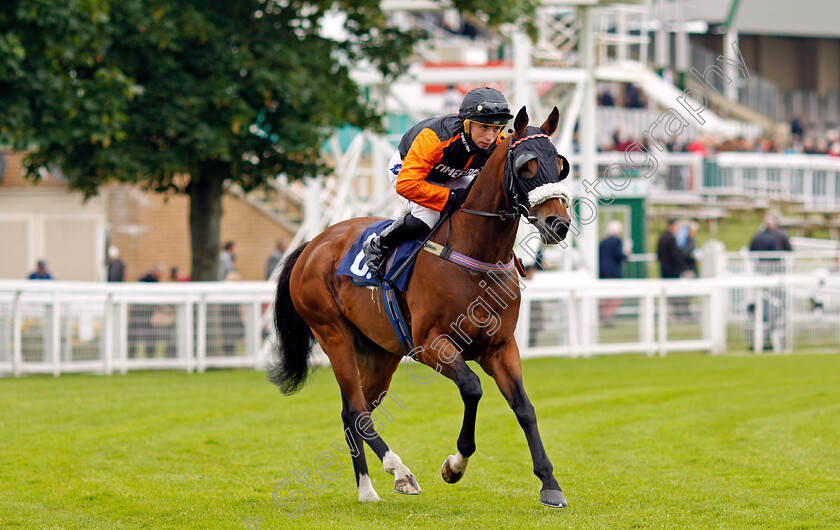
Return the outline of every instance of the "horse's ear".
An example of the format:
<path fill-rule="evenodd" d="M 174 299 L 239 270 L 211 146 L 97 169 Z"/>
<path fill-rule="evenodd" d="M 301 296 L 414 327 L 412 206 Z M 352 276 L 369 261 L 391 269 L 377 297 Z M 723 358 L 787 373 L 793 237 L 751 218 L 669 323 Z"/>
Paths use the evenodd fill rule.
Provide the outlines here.
<path fill-rule="evenodd" d="M 524 133 L 525 129 L 529 122 L 529 118 L 526 111 L 526 107 L 524 105 L 519 111 L 516 116 L 514 122 L 514 128 L 516 137 L 521 137 Z"/>
<path fill-rule="evenodd" d="M 540 127 L 544 132 L 546 134 L 550 136 L 555 132 L 559 123 L 559 111 L 556 106 L 555 106 L 546 120 Z"/>

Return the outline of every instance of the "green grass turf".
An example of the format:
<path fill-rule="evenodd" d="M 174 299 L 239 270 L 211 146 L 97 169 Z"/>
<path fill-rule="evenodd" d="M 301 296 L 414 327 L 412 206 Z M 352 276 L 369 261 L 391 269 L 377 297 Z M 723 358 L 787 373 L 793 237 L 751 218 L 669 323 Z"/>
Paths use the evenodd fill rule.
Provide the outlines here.
<path fill-rule="evenodd" d="M 476 452 L 461 483 L 446 485 L 438 473 L 444 457 L 453 452 L 463 410 L 455 385 L 441 379 L 424 386 L 413 381 L 400 368 L 391 387 L 406 407 L 388 406 L 394 421 L 385 424 L 383 437 L 416 475 L 424 494 L 410 497 L 393 493 L 393 480 L 368 450 L 372 480 L 383 502 L 359 505 L 349 457 L 341 455 L 342 469 L 332 481 L 313 477 L 316 457 L 342 443 L 339 390 L 329 369 L 319 369 L 302 393 L 283 398 L 261 372 L 217 371 L 204 374 L 142 373 L 107 377 L 86 375 L 0 379 L 0 528 L 390 528 L 685 528 L 840 528 L 840 355 L 703 356 L 686 354 L 657 358 L 621 356 L 586 359 L 540 359 L 523 363 L 526 386 L 534 403 L 544 441 L 570 505 L 566 510 L 549 509 L 538 504 L 538 486 L 522 431 L 492 381 L 482 374 L 484 397 L 479 407 Z M 307 492 L 308 506 L 296 519 L 288 518 L 291 507 L 272 503 L 274 485 L 307 468 L 318 493 Z M 279 489 L 277 499 L 306 488 L 299 484 Z"/>

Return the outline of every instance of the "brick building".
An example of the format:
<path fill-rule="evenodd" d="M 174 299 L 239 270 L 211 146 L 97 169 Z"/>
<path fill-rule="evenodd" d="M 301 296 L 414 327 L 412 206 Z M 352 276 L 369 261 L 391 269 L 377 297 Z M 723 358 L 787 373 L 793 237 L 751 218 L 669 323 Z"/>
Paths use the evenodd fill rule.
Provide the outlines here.
<path fill-rule="evenodd" d="M 126 281 L 137 281 L 154 263 L 161 262 L 167 268 L 178 267 L 181 276 L 190 276 L 191 254 L 189 219 L 189 198 L 184 195 L 163 195 L 144 191 L 136 186 L 114 184 L 103 187 L 98 196 L 84 202 L 82 194 L 70 191 L 61 179 L 48 174 L 37 186 L 25 179 L 21 173 L 23 158 L 21 153 L 1 152 L 5 168 L 0 177 L 0 278 L 21 279 L 34 270 L 37 259 L 45 259 L 54 277 L 63 280 L 100 281 L 104 278 L 106 249 L 109 244 L 118 247 L 126 267 Z M 231 240 L 237 243 L 237 265 L 245 280 L 263 281 L 266 261 L 278 239 L 291 239 L 293 227 L 259 202 L 235 193 L 227 193 L 223 199 L 221 242 Z"/>

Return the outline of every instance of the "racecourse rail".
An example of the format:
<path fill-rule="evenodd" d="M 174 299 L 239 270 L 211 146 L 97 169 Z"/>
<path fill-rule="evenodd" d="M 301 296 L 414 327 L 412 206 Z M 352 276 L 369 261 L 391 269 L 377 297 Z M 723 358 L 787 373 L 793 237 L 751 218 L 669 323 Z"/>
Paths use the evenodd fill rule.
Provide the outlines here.
<path fill-rule="evenodd" d="M 670 352 L 691 351 L 719 354 L 731 351 L 840 351 L 840 277 L 833 274 L 752 275 L 678 280 L 594 280 L 569 272 L 542 272 L 522 283 L 520 316 L 516 336 L 523 358 L 542 356 L 584 356 L 627 353 L 665 355 Z M 244 367 L 263 370 L 275 339 L 271 315 L 274 286 L 266 282 L 240 282 L 129 284 L 1 280 L 0 285 L 0 374 L 8 376 L 36 373 L 58 375 L 71 372 L 124 373 L 130 370 L 166 369 L 202 372 L 210 368 Z M 614 316 L 608 324 L 603 317 L 604 302 L 618 300 Z M 322 352 L 316 359 L 325 362 Z"/>

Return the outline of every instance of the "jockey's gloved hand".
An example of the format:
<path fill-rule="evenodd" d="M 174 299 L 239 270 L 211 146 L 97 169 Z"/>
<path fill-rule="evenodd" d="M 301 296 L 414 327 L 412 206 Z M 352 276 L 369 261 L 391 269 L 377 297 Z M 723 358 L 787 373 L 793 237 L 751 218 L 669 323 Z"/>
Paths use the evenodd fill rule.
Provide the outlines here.
<path fill-rule="evenodd" d="M 459 208 L 465 201 L 470 190 L 466 188 L 461 188 L 459 189 L 454 189 L 450 190 L 450 194 L 445 207 L 447 209 L 455 209 Z"/>

